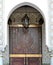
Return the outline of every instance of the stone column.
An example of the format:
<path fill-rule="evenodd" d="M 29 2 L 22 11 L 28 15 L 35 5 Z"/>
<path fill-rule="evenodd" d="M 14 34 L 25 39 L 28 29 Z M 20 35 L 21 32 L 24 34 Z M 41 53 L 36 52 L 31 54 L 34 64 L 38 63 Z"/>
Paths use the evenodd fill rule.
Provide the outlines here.
<path fill-rule="evenodd" d="M 53 51 L 51 51 L 50 54 L 50 65 L 53 65 Z"/>
<path fill-rule="evenodd" d="M 51 56 L 51 61 L 50 65 L 53 65 L 53 56 Z"/>
<path fill-rule="evenodd" d="M 0 65 L 3 65 L 3 56 L 1 50 L 0 53 Z"/>
<path fill-rule="evenodd" d="M 0 65 L 3 65 L 3 58 L 2 54 L 3 46 L 3 29 L 2 31 L 3 27 L 3 0 L 0 0 Z"/>

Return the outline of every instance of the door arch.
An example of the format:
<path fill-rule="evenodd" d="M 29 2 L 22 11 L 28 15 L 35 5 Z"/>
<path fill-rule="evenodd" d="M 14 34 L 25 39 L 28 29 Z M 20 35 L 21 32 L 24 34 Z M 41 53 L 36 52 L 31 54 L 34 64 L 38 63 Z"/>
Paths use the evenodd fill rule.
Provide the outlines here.
<path fill-rule="evenodd" d="M 9 51 L 10 57 L 9 55 L 10 59 L 10 65 L 13 65 L 11 64 L 16 65 L 18 65 L 16 64 L 21 65 L 36 65 L 34 64 L 39 65 L 41 65 L 42 57 L 42 25 L 44 22 L 43 16 L 41 14 L 38 10 L 33 8 L 33 7 L 26 5 L 24 6 L 22 6 L 18 8 L 14 11 L 13 12 L 10 16 L 8 21 L 9 27 Z M 27 13 L 27 17 L 26 15 Z M 25 21 L 26 20 L 28 21 Z"/>

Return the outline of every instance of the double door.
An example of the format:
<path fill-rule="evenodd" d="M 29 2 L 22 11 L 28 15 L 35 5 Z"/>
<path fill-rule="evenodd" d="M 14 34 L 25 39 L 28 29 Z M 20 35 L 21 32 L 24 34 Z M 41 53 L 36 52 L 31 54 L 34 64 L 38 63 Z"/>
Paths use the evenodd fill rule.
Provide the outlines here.
<path fill-rule="evenodd" d="M 23 27 L 9 27 L 9 59 L 10 65 L 41 65 L 42 61 L 42 40 L 41 27 L 30 27 L 27 29 L 26 29 Z"/>

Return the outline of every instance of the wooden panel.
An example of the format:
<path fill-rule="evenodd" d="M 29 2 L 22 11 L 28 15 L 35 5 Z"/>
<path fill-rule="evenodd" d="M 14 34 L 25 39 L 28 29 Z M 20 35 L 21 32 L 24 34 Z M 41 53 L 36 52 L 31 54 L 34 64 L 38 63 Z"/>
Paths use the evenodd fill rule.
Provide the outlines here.
<path fill-rule="evenodd" d="M 10 65 L 41 65 L 41 60 L 42 62 L 41 58 L 37 58 L 31 57 L 33 58 L 10 58 Z"/>
<path fill-rule="evenodd" d="M 34 28 L 36 27 L 31 27 L 27 29 L 19 27 L 20 28 L 16 27 L 9 27 L 9 46 L 10 60 L 10 65 L 41 65 L 42 57 L 42 45 L 41 41 L 42 43 L 41 38 L 42 40 L 41 33 L 41 27 L 38 27 Z"/>
<path fill-rule="evenodd" d="M 24 58 L 10 58 L 10 65 L 24 65 Z"/>
<path fill-rule="evenodd" d="M 29 58 L 28 61 L 28 65 L 41 65 L 41 58 Z"/>
<path fill-rule="evenodd" d="M 28 28 L 28 30 L 27 30 L 24 28 L 17 28 L 11 27 L 10 30 L 10 35 L 9 33 L 10 37 L 9 38 L 10 42 L 9 40 L 10 44 L 10 49 L 9 47 L 10 51 L 10 54 L 13 54 L 11 53 L 15 54 L 16 52 L 16 54 L 20 53 L 18 54 L 23 53 L 21 54 L 26 53 L 31 53 L 29 54 L 33 53 L 37 54 L 41 53 L 41 37 L 40 39 L 41 35 L 41 30 L 38 30 L 42 28 Z"/>

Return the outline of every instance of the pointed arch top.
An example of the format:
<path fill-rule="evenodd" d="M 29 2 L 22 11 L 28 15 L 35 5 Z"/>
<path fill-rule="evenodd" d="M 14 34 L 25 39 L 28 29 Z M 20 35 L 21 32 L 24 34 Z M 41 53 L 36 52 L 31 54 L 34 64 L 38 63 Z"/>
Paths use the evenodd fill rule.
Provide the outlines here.
<path fill-rule="evenodd" d="M 37 10 L 38 11 L 39 11 L 42 16 L 45 22 L 45 18 L 44 14 L 39 7 L 31 3 L 27 2 L 22 2 L 24 3 L 21 3 L 15 6 L 10 12 L 8 16 L 8 20 L 10 16 L 13 12 L 14 11 L 18 8 L 19 8 L 26 5 L 31 7 Z"/>

